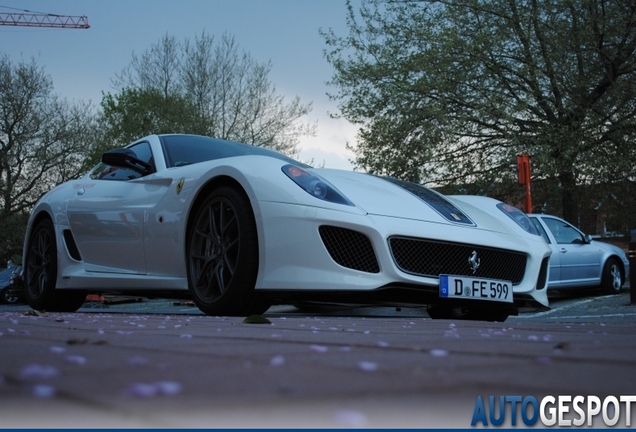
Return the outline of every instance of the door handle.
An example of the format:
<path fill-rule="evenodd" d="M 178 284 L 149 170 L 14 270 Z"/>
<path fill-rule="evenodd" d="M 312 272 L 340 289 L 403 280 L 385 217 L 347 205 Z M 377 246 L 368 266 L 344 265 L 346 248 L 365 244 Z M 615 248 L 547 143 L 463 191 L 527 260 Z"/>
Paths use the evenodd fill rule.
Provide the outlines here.
<path fill-rule="evenodd" d="M 561 247 L 560 252 L 564 254 L 565 253 L 567 253 L 567 249 L 563 248 L 562 249 Z"/>

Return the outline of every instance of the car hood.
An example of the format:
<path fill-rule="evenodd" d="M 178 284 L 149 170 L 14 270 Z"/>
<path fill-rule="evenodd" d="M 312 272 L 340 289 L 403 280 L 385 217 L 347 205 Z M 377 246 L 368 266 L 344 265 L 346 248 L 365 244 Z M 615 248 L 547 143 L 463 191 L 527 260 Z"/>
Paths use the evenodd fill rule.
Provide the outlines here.
<path fill-rule="evenodd" d="M 432 190 L 418 196 L 393 182 L 377 176 L 349 171 L 325 169 L 320 169 L 315 171 L 331 183 L 356 205 L 367 213 L 377 215 L 404 218 L 458 226 L 473 227 L 508 234 L 519 234 L 513 228 L 492 216 L 493 210 L 498 211 L 495 206 L 498 201 L 486 198 L 488 205 L 482 208 L 470 203 L 444 196 Z"/>
<path fill-rule="evenodd" d="M 626 256 L 625 251 L 621 248 L 612 244 L 607 243 L 594 240 L 592 240 L 592 244 L 609 252 L 615 254 L 620 257 Z"/>

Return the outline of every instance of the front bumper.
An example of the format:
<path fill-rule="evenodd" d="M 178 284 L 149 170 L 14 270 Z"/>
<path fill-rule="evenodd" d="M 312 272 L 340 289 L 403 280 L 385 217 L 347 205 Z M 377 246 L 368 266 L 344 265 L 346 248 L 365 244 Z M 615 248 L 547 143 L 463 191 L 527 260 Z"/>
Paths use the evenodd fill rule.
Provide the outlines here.
<path fill-rule="evenodd" d="M 515 303 L 547 307 L 548 301 L 544 282 L 542 290 L 537 288 L 543 264 L 547 263 L 550 253 L 548 246 L 539 241 L 533 242 L 522 237 L 498 233 L 477 228 L 374 215 L 357 214 L 304 206 L 262 201 L 256 218 L 259 225 L 260 267 L 256 288 L 283 296 L 311 299 L 321 297 L 340 298 L 367 303 L 396 304 L 400 303 L 425 304 L 445 302 L 460 303 L 456 300 L 439 299 L 439 275 L 424 276 L 405 272 L 396 263 L 389 242 L 390 237 L 398 236 L 489 247 L 526 254 L 525 267 L 522 279 L 513 286 Z M 340 227 L 360 234 L 368 241 L 378 266 L 359 267 L 338 262 L 321 237 L 320 228 L 325 226 Z"/>

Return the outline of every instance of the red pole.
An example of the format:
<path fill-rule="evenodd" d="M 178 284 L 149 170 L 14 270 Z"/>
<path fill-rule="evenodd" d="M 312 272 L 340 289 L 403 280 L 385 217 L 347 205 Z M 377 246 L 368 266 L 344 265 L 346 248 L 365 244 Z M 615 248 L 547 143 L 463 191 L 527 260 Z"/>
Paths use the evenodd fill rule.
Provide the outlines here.
<path fill-rule="evenodd" d="M 528 215 L 532 213 L 532 204 L 530 186 L 530 182 L 528 181 L 529 182 L 525 184 L 525 194 L 526 192 L 525 199 L 525 211 Z"/>
<path fill-rule="evenodd" d="M 518 182 L 525 186 L 524 211 L 529 214 L 532 213 L 532 204 L 530 186 L 531 182 L 530 169 L 530 156 L 526 154 L 517 155 Z"/>

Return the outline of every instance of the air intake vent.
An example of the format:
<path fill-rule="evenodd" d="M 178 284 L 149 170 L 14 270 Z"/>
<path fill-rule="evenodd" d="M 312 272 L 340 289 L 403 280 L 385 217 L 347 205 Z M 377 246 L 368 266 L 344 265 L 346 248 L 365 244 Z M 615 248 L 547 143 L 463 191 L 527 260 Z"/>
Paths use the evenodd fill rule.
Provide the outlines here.
<path fill-rule="evenodd" d="M 540 270 L 539 275 L 537 282 L 537 288 L 538 290 L 542 289 L 546 287 L 547 277 L 549 265 L 549 257 L 547 257 L 543 259 Z"/>
<path fill-rule="evenodd" d="M 327 250 L 334 261 L 344 267 L 360 271 L 371 273 L 379 273 L 380 269 L 377 260 L 371 241 L 367 236 L 359 232 L 353 230 L 331 226 L 319 226 L 319 232 L 322 240 Z"/>
<path fill-rule="evenodd" d="M 81 261 L 82 259 L 77 246 L 75 242 L 72 234 L 70 230 L 63 230 L 63 235 L 66 246 L 70 256 L 75 260 Z"/>
<path fill-rule="evenodd" d="M 523 253 L 466 244 L 449 243 L 426 239 L 399 237 L 391 237 L 388 242 L 396 265 L 404 272 L 421 276 L 437 277 L 441 274 L 486 278 L 512 281 L 513 284 L 519 284 L 523 279 L 525 272 L 527 256 Z M 474 273 L 468 259 L 475 253 L 474 259 L 478 259 L 480 264 Z"/>

